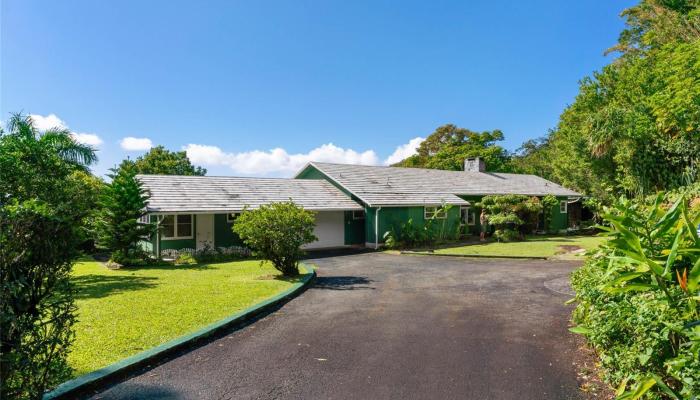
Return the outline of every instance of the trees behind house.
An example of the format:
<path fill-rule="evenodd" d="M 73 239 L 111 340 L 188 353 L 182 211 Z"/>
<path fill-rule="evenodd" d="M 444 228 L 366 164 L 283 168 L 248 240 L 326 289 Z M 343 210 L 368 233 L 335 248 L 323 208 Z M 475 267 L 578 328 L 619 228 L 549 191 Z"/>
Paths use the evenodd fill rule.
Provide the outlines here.
<path fill-rule="evenodd" d="M 76 142 L 67 130 L 53 129 L 39 133 L 29 117 L 17 114 L 10 118 L 7 132 L 0 130 L 0 327 L 0 397 L 40 399 L 45 389 L 61 382 L 72 375 L 66 358 L 73 335 L 74 311 L 73 290 L 69 277 L 72 264 L 78 254 L 78 247 L 84 238 L 81 225 L 88 213 L 83 202 L 74 195 L 81 187 L 80 173 L 84 173 L 89 165 L 96 161 L 95 151 L 88 146 Z"/>
<path fill-rule="evenodd" d="M 450 124 L 439 127 L 423 141 L 417 150 L 417 154 L 409 157 L 395 164 L 393 166 L 428 168 L 448 170 L 463 170 L 465 158 L 480 157 L 486 162 L 487 170 L 495 172 L 507 172 L 511 170 L 508 152 L 496 143 L 503 140 L 503 133 L 499 130 L 480 132 L 475 132 Z"/>
<path fill-rule="evenodd" d="M 133 161 L 125 160 L 116 168 L 111 169 L 112 173 L 108 175 L 112 180 L 104 189 L 101 198 L 101 214 L 98 221 L 99 243 L 111 251 L 111 260 L 121 265 L 132 265 L 143 261 L 146 257 L 145 251 L 140 247 L 140 242 L 148 240 L 155 231 L 155 226 L 147 221 L 142 221 L 142 217 L 147 216 L 146 207 L 148 195 L 136 178 L 137 169 Z"/>
<path fill-rule="evenodd" d="M 313 212 L 305 210 L 291 202 L 275 203 L 264 205 L 257 209 L 243 212 L 236 220 L 233 226 L 233 230 L 243 241 L 246 245 L 252 249 L 255 255 L 269 261 L 286 276 L 298 276 L 298 262 L 303 254 L 302 245 L 318 240 L 314 233 L 315 217 Z"/>
<path fill-rule="evenodd" d="M 151 149 L 145 154 L 135 160 L 134 167 L 138 174 L 186 175 L 202 176 L 206 175 L 207 170 L 201 167 L 192 165 L 185 151 L 176 152 L 167 150 L 162 146 L 158 146 Z"/>

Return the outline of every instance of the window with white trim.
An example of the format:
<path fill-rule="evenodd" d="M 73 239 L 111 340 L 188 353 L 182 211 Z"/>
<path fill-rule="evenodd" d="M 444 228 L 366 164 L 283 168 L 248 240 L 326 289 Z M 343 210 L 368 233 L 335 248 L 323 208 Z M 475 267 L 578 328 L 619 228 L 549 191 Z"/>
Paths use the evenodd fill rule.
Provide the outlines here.
<path fill-rule="evenodd" d="M 471 226 L 475 225 L 476 217 L 476 215 L 475 210 L 470 207 L 462 207 L 461 210 L 461 222 L 463 225 L 467 225 Z"/>
<path fill-rule="evenodd" d="M 365 218 L 365 211 L 363 210 L 353 210 L 352 214 L 353 218 L 353 220 L 364 220 Z"/>
<path fill-rule="evenodd" d="M 161 230 L 161 237 L 164 239 L 189 239 L 193 238 L 192 230 L 193 217 L 189 214 L 181 214 L 177 215 L 163 215 L 159 223 Z"/>
<path fill-rule="evenodd" d="M 425 207 L 424 208 L 424 218 L 427 219 L 444 219 L 448 216 L 446 216 L 446 211 L 445 209 L 441 207 L 431 206 L 427 206 Z"/>
<path fill-rule="evenodd" d="M 235 212 L 233 213 L 228 213 L 226 218 L 227 222 L 228 223 L 232 223 L 239 217 L 241 213 L 239 212 Z"/>
<path fill-rule="evenodd" d="M 568 211 L 568 202 L 566 201 L 560 201 L 560 213 L 567 213 Z"/>

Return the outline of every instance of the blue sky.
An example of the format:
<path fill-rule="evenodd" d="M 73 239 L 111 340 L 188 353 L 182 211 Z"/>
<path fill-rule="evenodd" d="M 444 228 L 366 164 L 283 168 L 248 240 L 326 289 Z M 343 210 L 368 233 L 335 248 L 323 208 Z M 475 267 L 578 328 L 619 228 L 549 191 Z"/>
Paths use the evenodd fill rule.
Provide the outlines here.
<path fill-rule="evenodd" d="M 450 123 L 477 131 L 499 129 L 505 131 L 504 147 L 515 151 L 524 140 L 545 135 L 577 93 L 578 80 L 611 61 L 602 51 L 614 44 L 623 25 L 618 13 L 633 1 L 266 1 L 63 1 L 1 0 L 0 119 L 6 120 L 10 112 L 23 111 L 34 115 L 41 126 L 62 124 L 77 134 L 76 138 L 99 147 L 100 163 L 93 169 L 100 175 L 127 156 L 135 158 L 153 144 L 176 150 L 185 149 L 195 162 L 209 169 L 210 175 L 287 176 L 308 160 L 382 164 L 407 154 L 439 125 Z"/>

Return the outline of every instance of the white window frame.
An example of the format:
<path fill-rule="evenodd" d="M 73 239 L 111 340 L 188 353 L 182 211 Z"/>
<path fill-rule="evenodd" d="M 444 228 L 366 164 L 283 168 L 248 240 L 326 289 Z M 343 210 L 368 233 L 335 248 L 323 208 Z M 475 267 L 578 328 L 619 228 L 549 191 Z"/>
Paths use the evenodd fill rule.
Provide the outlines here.
<path fill-rule="evenodd" d="M 227 213 L 226 216 L 226 222 L 229 223 L 233 223 L 238 216 L 242 213 L 238 212 L 234 212 L 232 213 Z M 233 219 L 232 217 L 233 214 Z"/>
<path fill-rule="evenodd" d="M 447 218 L 447 214 L 445 209 L 439 206 L 424 206 L 424 219 L 428 220 L 431 219 L 445 219 Z"/>
<path fill-rule="evenodd" d="M 174 236 L 170 237 L 166 237 L 163 233 L 160 234 L 161 240 L 173 240 L 190 239 L 194 239 L 194 214 L 168 214 L 166 215 L 161 215 L 159 219 L 159 225 L 165 217 L 169 216 L 173 216 L 174 230 Z M 190 236 L 178 236 L 178 229 L 179 221 L 178 223 L 179 216 L 184 215 L 190 215 Z"/>
<path fill-rule="evenodd" d="M 470 207 L 466 207 L 467 217 L 467 225 L 471 226 L 475 226 L 476 224 L 476 211 Z"/>
<path fill-rule="evenodd" d="M 365 218 L 365 211 L 363 210 L 353 210 L 352 213 L 352 219 L 355 220 L 364 220 Z M 359 216 L 358 218 L 358 214 L 359 212 Z"/>
<path fill-rule="evenodd" d="M 560 201 L 560 213 L 568 213 L 568 201 L 564 200 Z"/>

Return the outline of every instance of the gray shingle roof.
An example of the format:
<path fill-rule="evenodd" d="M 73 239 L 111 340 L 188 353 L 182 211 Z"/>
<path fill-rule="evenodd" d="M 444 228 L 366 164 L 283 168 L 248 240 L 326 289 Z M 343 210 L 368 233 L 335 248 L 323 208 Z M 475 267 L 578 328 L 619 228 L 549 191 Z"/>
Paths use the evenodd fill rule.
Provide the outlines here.
<path fill-rule="evenodd" d="M 330 183 L 324 180 L 301 180 L 266 178 L 254 178 L 198 176 L 148 175 L 136 175 L 138 179 L 151 195 L 146 209 L 150 212 L 234 212 L 243 210 L 246 206 L 257 209 L 260 205 L 291 200 L 305 209 L 319 211 L 328 210 L 360 210 L 364 208 Z"/>
<path fill-rule="evenodd" d="M 450 204 L 458 204 L 454 198 L 460 199 L 456 195 L 474 195 L 517 194 L 539 196 L 550 194 L 558 196 L 580 196 L 580 194 L 540 177 L 533 175 L 502 173 L 491 173 L 410 168 L 338 164 L 313 162 L 309 163 L 371 206 L 413 204 L 440 203 L 439 198 Z"/>

